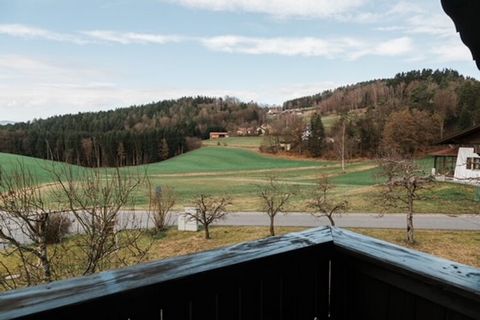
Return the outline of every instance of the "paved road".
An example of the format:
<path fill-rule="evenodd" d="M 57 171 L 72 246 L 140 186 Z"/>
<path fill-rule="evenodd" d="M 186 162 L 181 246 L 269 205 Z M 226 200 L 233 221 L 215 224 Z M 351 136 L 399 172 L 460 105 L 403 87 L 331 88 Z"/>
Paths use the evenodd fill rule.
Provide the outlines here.
<path fill-rule="evenodd" d="M 469 230 L 480 231 L 480 215 L 460 215 L 430 214 L 417 214 L 414 218 L 414 226 L 419 229 L 456 230 Z M 344 214 L 335 218 L 336 224 L 339 227 L 382 228 L 406 228 L 406 223 L 405 214 L 386 214 L 383 216 L 376 214 L 354 213 Z M 264 213 L 260 212 L 232 212 L 225 219 L 216 223 L 216 225 L 241 226 L 268 226 L 269 222 L 268 216 Z M 280 214 L 276 217 L 275 226 L 291 226 L 312 227 L 329 225 L 327 218 L 316 218 L 307 213 L 295 212 L 297 213 Z M 126 211 L 120 214 L 117 224 L 119 229 L 146 228 L 153 228 L 153 219 L 147 212 L 141 211 L 132 212 Z M 21 224 L 11 224 L 12 235 L 20 242 L 27 243 L 31 241 L 21 231 Z M 75 234 L 83 231 L 72 215 L 73 224 L 70 231 Z M 178 213 L 174 213 L 171 220 L 171 224 L 176 224 Z M 0 242 L 0 248 L 4 247 Z"/>
<path fill-rule="evenodd" d="M 421 229 L 464 230 L 480 230 L 480 215 L 457 215 L 457 216 L 441 214 L 418 214 L 414 216 L 414 227 Z M 354 213 L 348 213 L 335 218 L 337 227 L 385 228 L 406 228 L 406 214 L 386 214 L 382 216 L 376 214 Z M 306 227 L 315 226 L 328 225 L 328 221 L 325 217 L 320 218 L 316 218 L 307 213 L 290 213 L 286 215 L 280 213 L 276 218 L 276 225 L 281 226 L 302 226 Z M 221 225 L 232 225 L 236 226 L 245 225 L 268 225 L 268 218 L 265 213 L 255 212 L 236 212 L 228 215 L 226 219 L 216 224 Z"/>
<path fill-rule="evenodd" d="M 452 230 L 476 230 L 480 231 L 480 215 L 457 215 L 435 214 L 416 214 L 414 217 L 414 227 L 421 229 Z M 378 214 L 366 213 L 347 213 L 335 218 L 336 226 L 341 227 L 380 228 L 406 228 L 406 214 L 386 214 L 382 216 Z M 216 222 L 216 225 L 241 226 L 268 226 L 269 222 L 268 216 L 264 213 L 260 212 L 232 212 L 223 220 Z M 303 212 L 293 212 L 286 214 L 278 214 L 275 220 L 275 224 L 279 226 L 293 226 L 312 227 L 325 225 L 329 225 L 328 219 L 324 217 L 320 218 L 315 218 L 311 214 Z M 143 227 L 153 227 L 153 222 L 146 212 L 140 212 L 138 211 L 134 213 L 130 212 L 123 212 L 124 221 L 130 221 L 133 213 L 135 217 L 136 225 Z M 176 224 L 178 212 L 173 214 L 171 223 Z"/>

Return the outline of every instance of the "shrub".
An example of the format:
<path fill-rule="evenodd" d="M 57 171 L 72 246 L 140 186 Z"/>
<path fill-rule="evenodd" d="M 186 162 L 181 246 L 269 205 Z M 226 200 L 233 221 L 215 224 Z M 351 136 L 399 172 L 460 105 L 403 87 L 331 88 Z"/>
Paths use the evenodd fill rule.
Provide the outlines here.
<path fill-rule="evenodd" d="M 46 228 L 46 242 L 49 244 L 53 244 L 60 243 L 66 236 L 69 232 L 72 223 L 70 219 L 66 216 L 61 214 L 53 214 L 55 215 L 50 215 L 47 221 Z"/>

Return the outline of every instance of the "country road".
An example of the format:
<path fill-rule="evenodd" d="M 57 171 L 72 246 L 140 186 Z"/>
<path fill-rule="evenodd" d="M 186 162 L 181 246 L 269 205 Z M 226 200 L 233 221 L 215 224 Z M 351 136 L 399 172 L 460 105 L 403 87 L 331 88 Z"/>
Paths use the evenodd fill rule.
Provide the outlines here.
<path fill-rule="evenodd" d="M 467 230 L 480 231 L 480 215 L 476 214 L 468 215 L 424 214 L 416 214 L 414 217 L 414 227 L 421 229 L 446 230 Z M 349 213 L 335 217 L 336 226 L 341 227 L 376 228 L 391 228 L 398 229 L 406 227 L 406 214 L 386 214 L 382 216 L 375 213 Z M 227 215 L 226 218 L 215 223 L 216 225 L 231 226 L 266 226 L 270 223 L 268 217 L 265 213 L 259 212 L 232 212 Z M 285 214 L 278 214 L 275 220 L 275 224 L 279 226 L 291 226 L 312 227 L 328 225 L 328 219 L 324 217 L 320 218 L 316 218 L 308 213 L 302 212 L 293 212 Z M 136 212 L 135 215 L 142 218 L 136 221 L 141 225 L 145 225 L 146 212 Z M 175 224 L 178 213 L 172 214 L 172 223 Z M 123 212 L 123 214 L 131 215 L 131 212 Z"/>
<path fill-rule="evenodd" d="M 414 226 L 419 229 L 480 231 L 480 215 L 474 215 L 416 214 L 414 217 Z M 400 229 L 406 227 L 406 219 L 405 214 L 386 214 L 382 216 L 374 213 L 348 213 L 335 218 L 336 226 L 341 227 L 374 228 L 387 228 Z M 264 213 L 260 212 L 232 212 L 227 215 L 226 218 L 215 223 L 215 225 L 228 226 L 268 226 L 269 222 L 268 216 Z M 314 227 L 319 226 L 328 225 L 328 220 L 325 218 L 316 218 L 309 214 L 304 212 L 293 212 L 286 214 L 278 214 L 275 220 L 275 225 L 282 226 Z M 153 219 L 146 211 L 124 211 L 119 214 L 117 225 L 119 229 L 146 228 L 153 228 Z M 21 231 L 18 225 L 13 231 L 14 237 L 21 242 L 31 242 Z M 81 233 L 81 228 L 72 215 L 72 224 L 70 232 L 74 234 Z M 176 225 L 177 218 L 180 213 L 175 211 L 172 215 L 170 223 Z"/>
<path fill-rule="evenodd" d="M 414 224 L 416 228 L 423 229 L 454 230 L 480 230 L 480 215 L 457 215 L 457 216 L 441 214 L 418 214 L 414 216 Z M 379 228 L 406 228 L 406 214 L 386 214 L 382 216 L 378 214 L 366 213 L 350 213 L 335 217 L 336 225 L 340 227 Z M 325 218 L 316 218 L 307 213 L 290 213 L 288 214 L 279 214 L 276 218 L 276 225 L 281 226 L 300 226 L 311 227 L 324 225 L 328 225 L 328 220 Z M 216 225 L 231 225 L 235 226 L 246 225 L 268 225 L 268 218 L 265 213 L 257 212 L 236 212 L 228 215 L 226 219 L 221 221 Z"/>

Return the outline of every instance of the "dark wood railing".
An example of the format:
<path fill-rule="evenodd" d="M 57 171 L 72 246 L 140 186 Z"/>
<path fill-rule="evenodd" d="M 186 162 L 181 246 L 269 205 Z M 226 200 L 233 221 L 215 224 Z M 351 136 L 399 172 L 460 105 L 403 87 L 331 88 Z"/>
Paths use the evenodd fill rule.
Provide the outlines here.
<path fill-rule="evenodd" d="M 139 265 L 127 268 L 0 294 L 0 319 L 206 319 L 378 319 L 480 319 L 480 270 L 410 250 L 340 229 L 322 228 L 265 239 L 207 252 Z"/>

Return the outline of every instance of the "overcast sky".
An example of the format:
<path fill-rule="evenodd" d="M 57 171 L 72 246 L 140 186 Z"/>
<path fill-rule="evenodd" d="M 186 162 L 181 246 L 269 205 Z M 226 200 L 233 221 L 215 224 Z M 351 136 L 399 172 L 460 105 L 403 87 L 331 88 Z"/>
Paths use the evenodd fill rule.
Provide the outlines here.
<path fill-rule="evenodd" d="M 463 74 L 478 78 L 478 72 L 468 50 L 461 42 L 452 22 L 442 11 L 439 0 L 394 1 L 390 0 L 108 0 L 103 1 L 85 0 L 0 0 L 0 120 L 24 121 L 58 114 L 108 109 L 189 95 L 235 96 L 246 101 L 252 100 L 268 104 L 280 104 L 285 100 L 360 81 L 393 76 L 398 72 L 422 68 L 454 68 Z"/>

